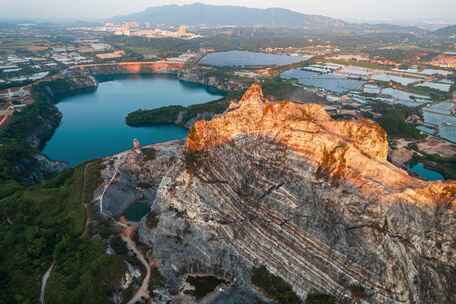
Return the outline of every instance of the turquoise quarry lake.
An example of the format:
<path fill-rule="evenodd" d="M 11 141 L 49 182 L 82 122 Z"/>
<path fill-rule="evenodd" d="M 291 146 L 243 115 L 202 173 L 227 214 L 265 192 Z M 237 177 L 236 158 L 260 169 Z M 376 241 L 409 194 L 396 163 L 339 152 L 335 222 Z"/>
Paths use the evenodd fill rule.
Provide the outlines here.
<path fill-rule="evenodd" d="M 415 173 L 421 178 L 425 180 L 432 181 L 434 181 L 445 180 L 444 176 L 437 171 L 432 170 L 428 169 L 421 163 L 415 163 L 414 165 L 410 166 L 409 165 L 409 170 Z"/>
<path fill-rule="evenodd" d="M 140 201 L 133 204 L 128 207 L 124 214 L 128 220 L 128 221 L 135 222 L 140 222 L 143 217 L 149 213 L 150 209 L 150 207 L 147 202 L 143 201 Z"/>
<path fill-rule="evenodd" d="M 218 99 L 223 95 L 203 86 L 182 82 L 176 79 L 159 76 L 136 76 L 132 77 L 124 77 L 100 83 L 97 91 L 89 94 L 84 94 L 66 98 L 56 105 L 63 115 L 61 123 L 53 136 L 44 148 L 43 153 L 53 160 L 67 161 L 71 165 L 75 165 L 85 161 L 111 155 L 129 149 L 134 138 L 138 138 L 142 144 L 150 144 L 185 138 L 187 134 L 186 129 L 171 125 L 166 125 L 153 127 L 133 128 L 126 125 L 125 118 L 128 113 L 140 109 L 151 109 L 171 105 L 188 105 L 202 103 Z"/>

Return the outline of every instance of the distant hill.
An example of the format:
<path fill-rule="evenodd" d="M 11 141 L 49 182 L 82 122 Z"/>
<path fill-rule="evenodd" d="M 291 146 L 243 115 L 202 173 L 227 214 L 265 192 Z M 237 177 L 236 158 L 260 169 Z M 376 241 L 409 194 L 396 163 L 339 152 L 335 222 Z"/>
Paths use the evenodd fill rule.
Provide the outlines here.
<path fill-rule="evenodd" d="M 347 31 L 384 31 L 400 32 L 423 31 L 417 28 L 410 28 L 398 26 L 384 25 L 372 25 L 348 23 L 342 20 L 316 15 L 308 15 L 286 9 L 278 8 L 260 9 L 237 6 L 219 6 L 196 3 L 187 5 L 169 5 L 149 8 L 142 12 L 112 18 L 112 21 L 118 22 L 125 21 L 134 21 L 142 23 L 148 22 L 154 25 L 160 25 L 175 26 L 179 25 L 196 26 L 204 25 L 213 27 L 216 26 L 233 26 L 246 27 L 255 26 L 272 27 L 297 28 L 320 31 L 336 31 L 340 32 Z"/>
<path fill-rule="evenodd" d="M 344 27 L 347 24 L 343 21 L 327 17 L 301 14 L 290 10 L 277 8 L 263 9 L 249 8 L 237 6 L 219 6 L 196 3 L 187 5 L 169 5 L 149 8 L 144 11 L 125 16 L 115 17 L 113 21 L 122 21 L 133 20 L 139 22 L 149 22 L 153 24 L 171 25 L 179 25 L 184 24 L 190 26 L 206 25 L 209 26 L 253 26 L 313 28 L 322 26 L 327 27 L 340 26 Z"/>
<path fill-rule="evenodd" d="M 452 25 L 452 26 L 445 27 L 435 31 L 432 33 L 438 36 L 452 36 L 456 35 L 456 25 Z"/>
<path fill-rule="evenodd" d="M 428 33 L 428 31 L 422 28 L 415 26 L 409 26 L 393 24 L 380 23 L 378 24 L 370 24 L 364 23 L 362 24 L 356 24 L 362 29 L 360 30 L 364 31 L 391 33 L 412 33 L 421 34 Z"/>

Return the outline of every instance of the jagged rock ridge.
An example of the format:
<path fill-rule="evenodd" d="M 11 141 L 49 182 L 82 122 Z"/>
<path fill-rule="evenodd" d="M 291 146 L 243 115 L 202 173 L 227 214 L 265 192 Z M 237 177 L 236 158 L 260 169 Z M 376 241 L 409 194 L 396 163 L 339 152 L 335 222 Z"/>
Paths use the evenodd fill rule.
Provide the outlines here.
<path fill-rule="evenodd" d="M 354 121 L 337 121 L 332 119 L 320 104 L 299 104 L 287 101 L 276 103 L 269 102 L 263 96 L 260 85 L 254 83 L 245 94 L 239 103 L 231 104 L 229 112 L 209 122 L 205 121 L 198 122 L 189 137 L 187 147 L 191 150 L 204 150 L 231 140 L 242 134 L 260 134 L 271 137 L 277 141 L 288 146 L 295 152 L 305 158 L 329 177 L 351 185 L 357 189 L 367 197 L 373 197 L 390 202 L 400 200 L 416 203 L 428 204 L 439 203 L 449 203 L 453 204 L 456 197 L 456 182 L 443 183 L 437 182 L 429 183 L 410 176 L 404 171 L 387 162 L 388 146 L 386 132 L 375 123 L 366 119 Z"/>

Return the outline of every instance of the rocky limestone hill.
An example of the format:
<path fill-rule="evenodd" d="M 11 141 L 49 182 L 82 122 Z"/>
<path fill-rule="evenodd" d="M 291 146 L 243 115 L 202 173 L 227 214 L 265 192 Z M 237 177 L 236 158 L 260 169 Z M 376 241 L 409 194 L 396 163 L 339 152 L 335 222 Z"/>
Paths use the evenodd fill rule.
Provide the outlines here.
<path fill-rule="evenodd" d="M 151 213 L 141 221 L 138 238 L 151 249 L 150 258 L 163 277 L 162 284 L 152 287 L 156 302 L 191 303 L 196 301 L 188 291 L 188 276 L 213 276 L 224 280 L 223 288 L 217 289 L 202 299 L 201 303 L 253 303 L 271 302 L 278 299 L 271 290 L 260 289 L 251 271 L 263 265 L 271 273 L 287 282 L 303 302 L 309 295 L 320 293 L 332 295 L 343 302 L 384 303 L 453 303 L 456 296 L 456 182 L 424 182 L 387 162 L 388 145 L 385 132 L 372 121 L 334 121 L 321 106 L 284 101 L 272 103 L 264 98 L 259 85 L 253 85 L 239 102 L 231 104 L 227 112 L 207 122 L 197 122 L 190 133 L 184 148 L 178 143 L 173 144 L 173 156 L 162 162 L 163 148 L 157 148 L 158 158 L 154 161 L 133 158 L 122 166 L 122 180 L 143 181 L 155 195 Z M 106 199 L 104 205 L 116 204 L 115 200 Z"/>

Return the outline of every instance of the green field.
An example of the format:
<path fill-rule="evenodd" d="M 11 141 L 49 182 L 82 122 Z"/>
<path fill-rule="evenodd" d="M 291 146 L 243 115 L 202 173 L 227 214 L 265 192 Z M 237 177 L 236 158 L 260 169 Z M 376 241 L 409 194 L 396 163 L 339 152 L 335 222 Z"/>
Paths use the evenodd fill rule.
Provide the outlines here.
<path fill-rule="evenodd" d="M 52 179 L 39 185 L 27 187 L 14 184 L 15 192 L 5 193 L 0 201 L 0 247 L 9 249 L 0 251 L 0 271 L 1 275 L 0 290 L 2 297 L 0 303 L 36 303 L 39 296 L 41 277 L 54 260 L 56 266 L 50 277 L 46 297 L 46 303 L 107 303 L 107 296 L 116 286 L 125 267 L 119 256 L 107 256 L 104 251 L 104 238 L 87 238 L 85 232 L 86 217 L 91 215 L 85 209 L 85 205 L 90 203 L 94 189 L 99 183 L 99 162 L 93 162 L 64 172 Z M 97 235 L 96 231 L 90 235 Z"/>

